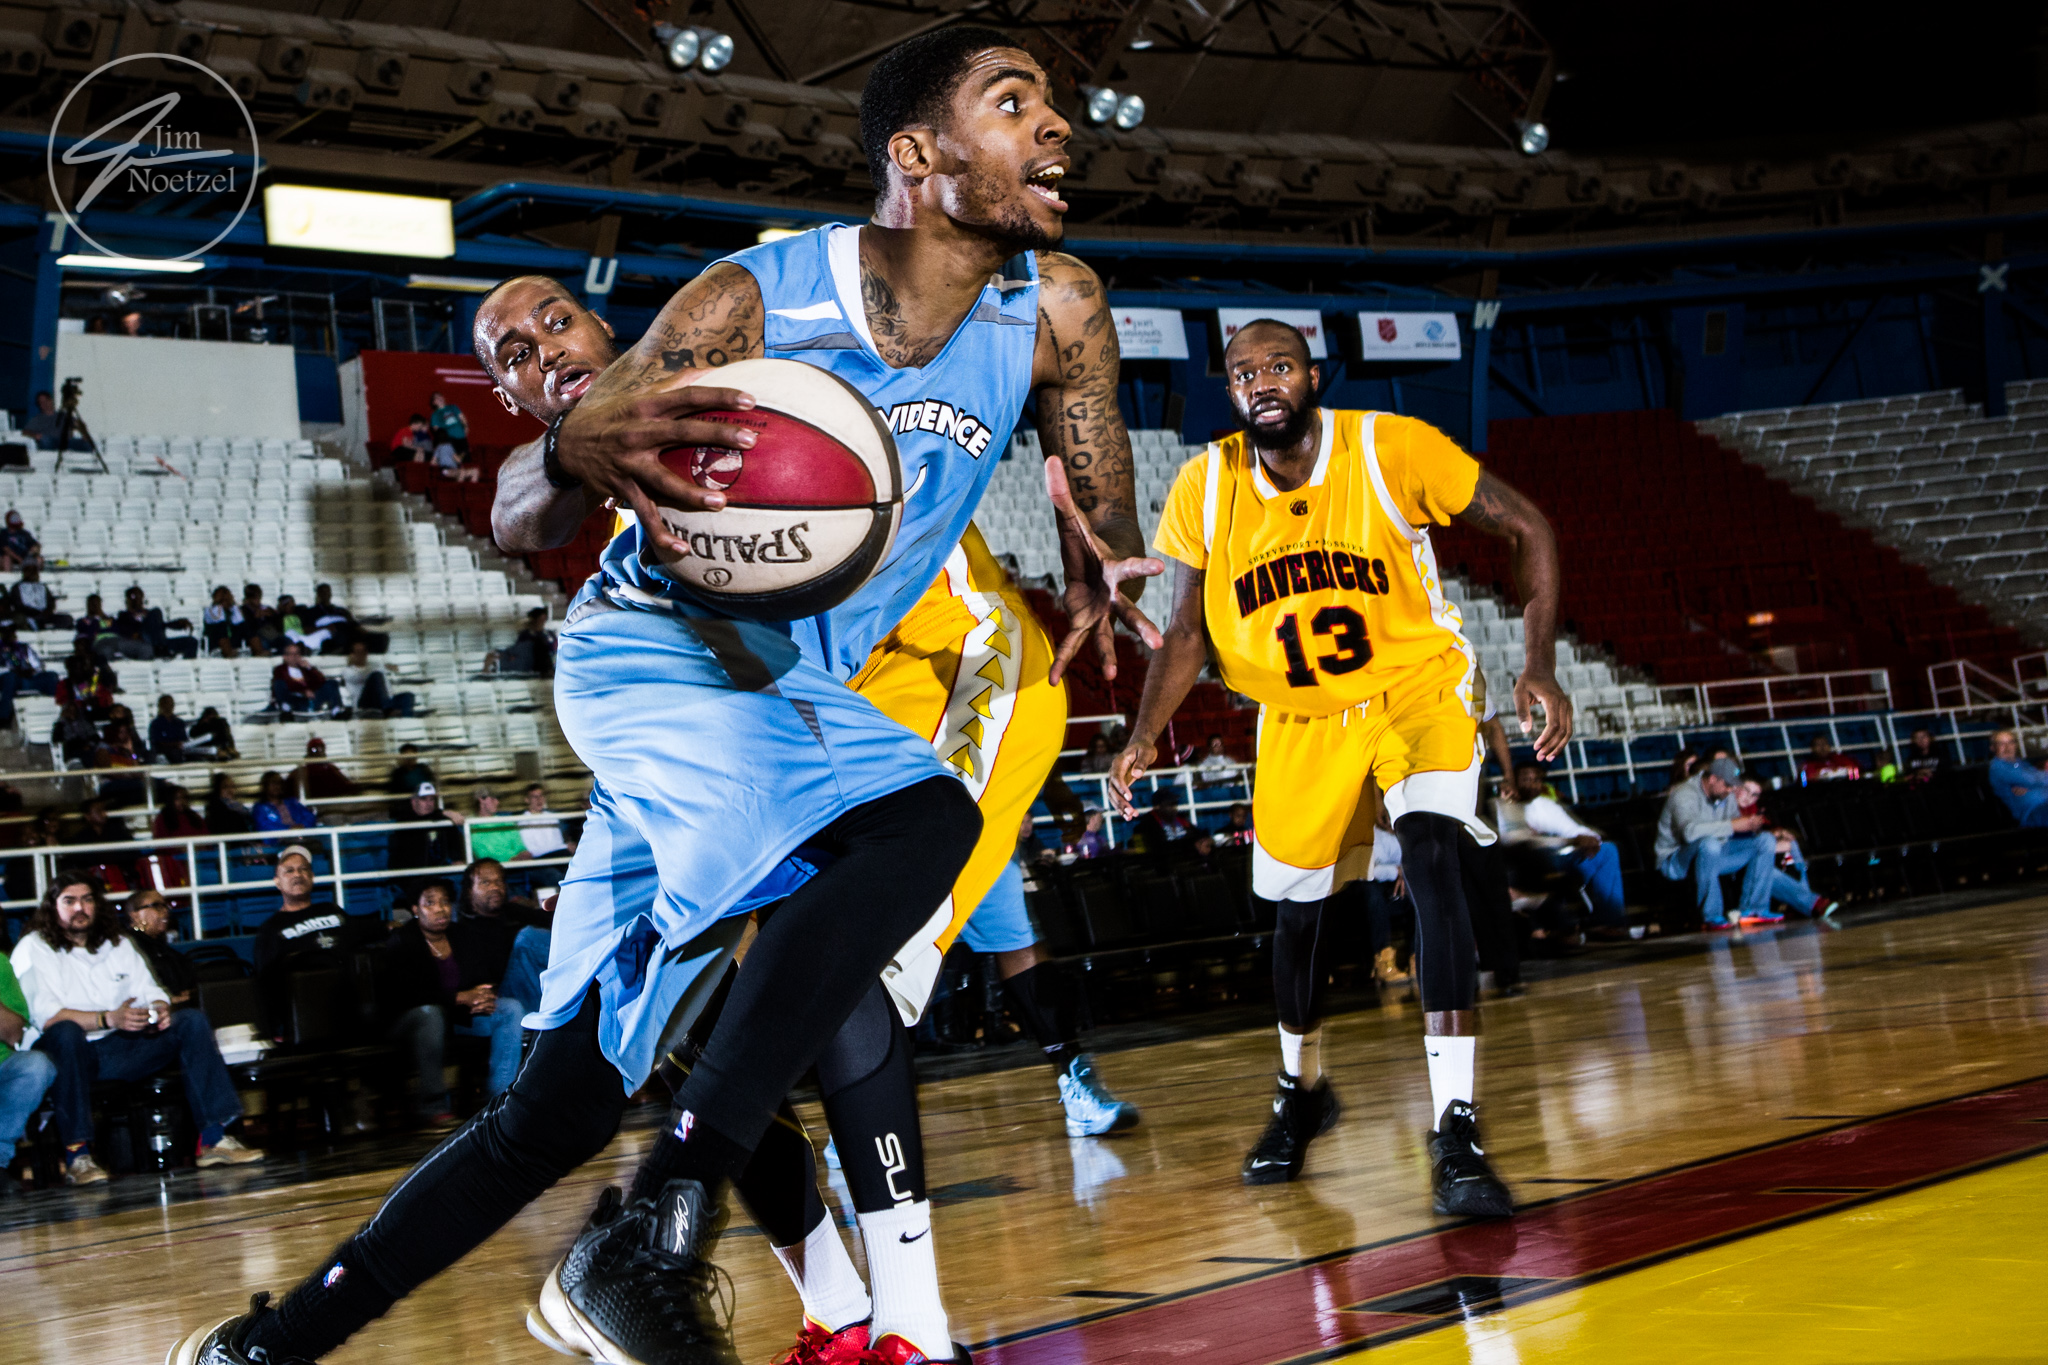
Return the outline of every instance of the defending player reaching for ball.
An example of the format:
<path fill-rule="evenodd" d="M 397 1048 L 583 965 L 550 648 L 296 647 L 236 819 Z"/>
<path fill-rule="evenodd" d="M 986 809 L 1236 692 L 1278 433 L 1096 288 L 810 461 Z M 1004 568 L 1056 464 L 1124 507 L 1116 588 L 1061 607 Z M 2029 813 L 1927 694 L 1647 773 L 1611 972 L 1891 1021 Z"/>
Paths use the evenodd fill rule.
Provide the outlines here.
<path fill-rule="evenodd" d="M 1473 1103 L 1477 967 L 1459 845 L 1495 838 L 1475 815 L 1481 763 L 1472 689 L 1477 667 L 1456 607 L 1444 599 L 1426 525 L 1456 519 L 1513 541 L 1528 660 L 1513 692 L 1525 734 L 1536 704 L 1546 712 L 1536 751 L 1549 759 L 1571 736 L 1571 704 L 1554 680 L 1554 633 L 1561 578 L 1553 535 L 1540 511 L 1427 424 L 1393 414 L 1329 411 L 1314 405 L 1320 377 L 1299 331 L 1266 319 L 1244 326 L 1225 349 L 1227 387 L 1245 428 L 1182 466 L 1167 500 L 1154 545 L 1178 563 L 1172 620 L 1149 671 L 1130 743 L 1112 764 L 1111 787 L 1129 815 L 1132 785 L 1156 758 L 1155 741 L 1214 649 L 1226 684 L 1261 704 L 1254 806 L 1254 892 L 1279 904 L 1273 957 L 1283 1056 L 1272 1120 L 1242 1168 L 1249 1185 L 1294 1179 L 1311 1140 L 1333 1124 L 1338 1109 L 1320 1065 L 1322 915 L 1329 896 L 1367 871 L 1378 790 L 1384 791 L 1418 919 L 1419 978 L 1435 1125 L 1428 1138 L 1438 1212 L 1505 1217 L 1512 1201 L 1480 1153 Z"/>
<path fill-rule="evenodd" d="M 1111 667 L 1113 617 L 1158 638 L 1120 589 L 1163 566 L 1139 557 L 1127 439 L 1114 405 L 1118 355 L 1105 296 L 1086 266 L 1043 250 L 1059 240 L 1067 123 L 1047 104 L 1045 73 L 998 33 L 954 27 L 909 41 L 878 61 L 863 100 L 863 133 L 879 195 L 873 223 L 794 236 L 720 262 L 680 292 L 629 356 L 599 377 L 561 376 L 587 397 L 501 472 L 494 526 L 509 549 L 563 543 L 607 496 L 638 512 L 573 606 L 558 655 L 557 707 L 565 733 L 597 777 L 585 836 L 562 887 L 534 1045 L 512 1087 L 402 1182 L 377 1215 L 272 1311 L 258 1304 L 173 1348 L 173 1365 L 315 1360 L 484 1238 L 608 1140 L 686 996 L 729 961 L 728 917 L 778 901 L 626 1202 L 605 1201 L 542 1297 L 561 1345 L 598 1359 L 655 1362 L 730 1360 L 731 1348 L 712 1308 L 711 1222 L 722 1187 L 744 1170 L 784 1095 L 876 985 L 878 973 L 941 905 L 977 840 L 979 818 L 930 745 L 845 685 L 952 556 L 1024 400 L 1035 395 L 1048 448 L 1071 475 L 1071 499 L 1056 472 L 1072 625 L 1061 660 L 1091 641 Z M 696 415 L 745 409 L 747 394 L 696 385 L 697 369 L 761 354 L 795 357 L 839 372 L 878 408 L 951 413 L 948 429 L 898 429 L 907 498 L 893 550 L 872 579 L 830 613 L 776 626 L 732 618 L 692 597 L 662 565 L 688 551 L 655 510 L 715 511 L 726 499 L 669 470 L 660 453 L 676 446 L 752 447 L 747 432 Z M 807 842 L 833 857 L 810 866 L 790 861 Z"/>

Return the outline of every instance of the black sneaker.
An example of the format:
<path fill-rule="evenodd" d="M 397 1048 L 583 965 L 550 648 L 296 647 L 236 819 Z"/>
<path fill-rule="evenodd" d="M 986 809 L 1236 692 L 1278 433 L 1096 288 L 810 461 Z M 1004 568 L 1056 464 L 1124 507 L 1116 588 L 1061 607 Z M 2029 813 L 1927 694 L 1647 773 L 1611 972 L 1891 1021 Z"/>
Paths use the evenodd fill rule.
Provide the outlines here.
<path fill-rule="evenodd" d="M 1294 1079 L 1283 1073 L 1279 1074 L 1272 1118 L 1242 1166 L 1243 1183 L 1251 1186 L 1290 1182 L 1299 1176 L 1310 1141 L 1332 1127 L 1342 1112 L 1325 1076 L 1311 1089 L 1303 1090 Z"/>
<path fill-rule="evenodd" d="M 739 1365 L 730 1334 L 730 1309 L 720 1318 L 713 1313 L 713 1298 L 719 1298 L 722 1273 L 705 1258 L 721 1214 L 698 1181 L 673 1180 L 654 1198 L 625 1203 L 616 1188 L 607 1188 L 583 1233 L 546 1279 L 538 1306 L 527 1313 L 529 1332 L 559 1353 L 620 1365 Z"/>
<path fill-rule="evenodd" d="M 269 1306 L 269 1293 L 258 1293 L 253 1296 L 247 1313 L 231 1317 L 212 1327 L 198 1330 L 173 1345 L 165 1357 L 165 1365 L 254 1365 L 244 1349 L 249 1333 L 262 1316 L 275 1312 Z M 296 1359 L 291 1360 L 269 1361 L 264 1365 L 311 1365 Z"/>
<path fill-rule="evenodd" d="M 1435 1212 L 1452 1216 L 1499 1218 L 1510 1217 L 1514 1212 L 1511 1194 L 1490 1168 L 1477 1141 L 1476 1114 L 1471 1103 L 1454 1099 L 1440 1117 L 1437 1129 L 1427 1134 L 1427 1144 L 1432 1166 L 1432 1182 Z"/>

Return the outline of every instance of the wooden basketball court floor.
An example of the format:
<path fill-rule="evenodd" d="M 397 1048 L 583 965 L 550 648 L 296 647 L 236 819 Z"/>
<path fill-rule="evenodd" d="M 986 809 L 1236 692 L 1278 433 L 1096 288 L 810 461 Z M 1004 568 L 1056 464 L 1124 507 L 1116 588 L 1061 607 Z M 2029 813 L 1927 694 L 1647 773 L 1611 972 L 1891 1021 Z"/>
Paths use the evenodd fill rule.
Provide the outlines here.
<path fill-rule="evenodd" d="M 1111 1140 L 1067 1139 L 1048 1073 L 1038 1066 L 927 1084 L 924 1093 L 940 1262 L 957 1336 L 987 1365 L 1171 1365 L 1185 1357 L 1231 1365 L 1346 1359 L 1520 1365 L 1541 1361 L 1904 1362 L 2048 1359 L 2048 895 L 1859 922 L 1835 933 L 1801 927 L 1617 958 L 1533 984 L 1526 998 L 1485 1005 L 1479 1095 L 1489 1149 L 1524 1207 L 1512 1223 L 1458 1225 L 1430 1214 L 1421 1136 L 1429 1117 L 1415 1006 L 1389 1006 L 1333 1019 L 1325 1049 L 1346 1113 L 1296 1185 L 1247 1191 L 1236 1168 L 1265 1115 L 1277 1050 L 1268 1027 L 1105 1054 L 1099 1070 L 1145 1113 L 1139 1129 Z M 272 1189 L 239 1171 L 181 1174 L 208 1196 L 56 1221 L 19 1220 L 0 1237 L 0 1361 L 71 1365 L 153 1364 L 177 1332 L 237 1309 L 251 1289 L 282 1291 L 370 1211 L 398 1171 L 378 1170 Z M 335 1361 L 558 1361 L 522 1329 L 528 1298 L 604 1183 L 626 1180 L 647 1134 L 631 1132 L 483 1248 L 332 1357 Z M 792 1338 L 798 1305 L 760 1235 L 737 1214 L 719 1255 L 736 1282 L 740 1355 L 764 1365 Z"/>

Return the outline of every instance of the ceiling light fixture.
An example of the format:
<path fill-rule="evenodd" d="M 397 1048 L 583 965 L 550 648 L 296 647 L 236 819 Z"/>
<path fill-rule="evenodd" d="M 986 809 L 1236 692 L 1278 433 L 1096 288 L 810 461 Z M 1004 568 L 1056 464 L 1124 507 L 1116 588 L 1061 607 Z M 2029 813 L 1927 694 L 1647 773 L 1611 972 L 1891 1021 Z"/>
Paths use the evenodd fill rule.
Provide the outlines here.
<path fill-rule="evenodd" d="M 1519 147 L 1523 154 L 1533 156 L 1541 154 L 1548 148 L 1550 141 L 1550 133 L 1546 125 L 1539 121 L 1525 121 L 1517 121 L 1517 127 L 1519 134 Z"/>
<path fill-rule="evenodd" d="M 112 270 L 127 272 L 193 273 L 208 268 L 203 260 L 166 260 L 85 254 L 68 254 L 59 256 L 56 263 L 61 267 Z"/>
<path fill-rule="evenodd" d="M 1133 94 L 1123 96 L 1117 104 L 1113 118 L 1114 127 L 1122 131 L 1130 131 L 1142 123 L 1146 114 L 1146 104 L 1141 96 Z"/>
<path fill-rule="evenodd" d="M 1083 86 L 1081 90 L 1084 102 L 1083 108 L 1086 119 L 1093 124 L 1100 125 L 1110 122 L 1118 113 L 1121 97 L 1117 91 L 1108 87 L 1091 87 Z"/>

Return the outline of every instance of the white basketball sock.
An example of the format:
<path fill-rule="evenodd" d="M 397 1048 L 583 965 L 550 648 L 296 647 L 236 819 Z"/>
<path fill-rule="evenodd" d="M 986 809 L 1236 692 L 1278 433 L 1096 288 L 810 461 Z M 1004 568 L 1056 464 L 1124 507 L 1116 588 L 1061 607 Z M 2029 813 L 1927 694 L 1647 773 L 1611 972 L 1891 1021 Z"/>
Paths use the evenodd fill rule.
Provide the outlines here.
<path fill-rule="evenodd" d="M 934 1361 L 952 1358 L 950 1327 L 940 1295 L 928 1200 L 899 1204 L 890 1209 L 857 1215 L 865 1246 L 873 1298 L 872 1340 L 891 1332 L 903 1337 Z"/>
<path fill-rule="evenodd" d="M 1474 1092 L 1476 1036 L 1426 1036 L 1425 1041 L 1432 1099 L 1431 1128 L 1440 1121 L 1444 1111 L 1454 1100 L 1472 1101 Z"/>
<path fill-rule="evenodd" d="M 801 1297 L 806 1318 L 834 1332 L 870 1317 L 872 1308 L 868 1292 L 843 1243 L 833 1217 L 828 1213 L 800 1244 L 772 1248 Z"/>
<path fill-rule="evenodd" d="M 1322 1076 L 1320 1057 L 1321 1025 L 1303 1034 L 1291 1034 L 1283 1025 L 1279 1029 L 1283 1059 L 1283 1070 L 1303 1088 L 1313 1088 Z"/>

